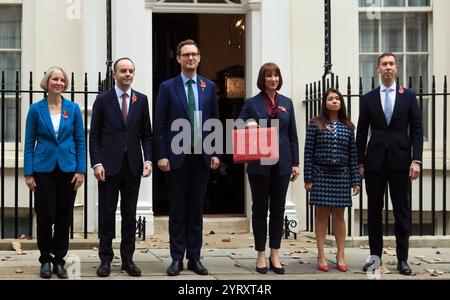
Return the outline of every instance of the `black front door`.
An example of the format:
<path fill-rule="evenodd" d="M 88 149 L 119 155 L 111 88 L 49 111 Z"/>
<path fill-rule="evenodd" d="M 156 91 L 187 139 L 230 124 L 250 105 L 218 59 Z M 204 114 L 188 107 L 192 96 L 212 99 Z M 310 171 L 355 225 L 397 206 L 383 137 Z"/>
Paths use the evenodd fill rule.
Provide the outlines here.
<path fill-rule="evenodd" d="M 171 14 L 157 13 L 153 15 L 153 108 L 156 108 L 156 100 L 160 84 L 164 81 L 180 73 L 180 67 L 176 59 L 176 51 L 177 45 L 181 40 L 192 39 L 198 41 L 199 36 L 199 14 Z M 244 169 L 242 165 L 233 165 L 229 155 L 223 157 L 221 165 L 218 171 L 211 172 L 204 208 L 204 214 L 244 214 Z M 168 215 L 169 208 L 167 179 L 166 175 L 157 168 L 157 162 L 154 158 L 153 179 L 153 210 L 155 215 Z M 233 117 L 236 113 L 236 109 L 232 110 L 222 109 L 224 106 L 220 104 L 228 102 L 219 93 L 218 97 L 221 121 Z M 223 85 L 221 76 L 217 76 L 218 86 Z M 206 47 L 207 39 L 200 45 L 200 48 Z M 198 73 L 202 74 L 200 62 Z M 243 98 L 239 104 L 238 102 L 239 109 L 242 104 Z M 153 121 L 155 114 L 155 109 L 153 109 Z M 217 34 L 224 34 L 222 31 Z M 219 75 L 221 70 L 217 70 Z"/>

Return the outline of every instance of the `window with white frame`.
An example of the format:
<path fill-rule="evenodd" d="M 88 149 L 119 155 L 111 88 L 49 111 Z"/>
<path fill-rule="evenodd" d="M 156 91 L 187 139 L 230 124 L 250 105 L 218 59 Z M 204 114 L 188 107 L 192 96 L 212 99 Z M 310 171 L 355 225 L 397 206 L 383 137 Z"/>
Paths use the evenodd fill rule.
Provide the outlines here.
<path fill-rule="evenodd" d="M 414 90 L 418 93 L 420 80 L 422 76 L 424 93 L 428 92 L 430 75 L 429 71 L 430 51 L 429 33 L 431 26 L 431 0 L 359 0 L 359 73 L 363 83 L 363 92 L 365 93 L 371 90 L 372 76 L 375 82 L 375 86 L 379 86 L 379 77 L 376 69 L 378 56 L 384 52 L 393 52 L 397 56 L 399 84 L 408 87 L 410 78 Z M 426 99 L 423 103 L 423 114 L 424 136 L 426 140 L 428 129 L 428 105 Z"/>
<path fill-rule="evenodd" d="M 22 7 L 19 5 L 12 5 L 0 4 L 0 77 L 2 72 L 4 73 L 5 85 L 5 89 L 10 91 L 15 89 L 16 76 L 16 72 L 21 70 L 21 34 L 22 12 Z M 1 112 L 0 117 L 0 122 L 3 115 L 5 118 L 5 123 L 4 133 L 6 142 L 11 142 L 15 141 L 15 133 L 16 123 L 19 127 L 19 135 L 20 133 L 20 120 L 15 119 L 15 92 L 7 92 L 5 95 L 5 111 Z"/>

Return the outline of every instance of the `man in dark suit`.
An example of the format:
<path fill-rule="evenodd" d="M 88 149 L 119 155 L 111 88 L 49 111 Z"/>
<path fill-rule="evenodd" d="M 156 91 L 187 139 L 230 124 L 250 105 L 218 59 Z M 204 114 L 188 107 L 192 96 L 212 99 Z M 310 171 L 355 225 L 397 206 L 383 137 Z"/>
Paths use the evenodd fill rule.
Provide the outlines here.
<path fill-rule="evenodd" d="M 114 64 L 114 70 L 113 74 L 116 84 L 114 88 L 99 95 L 94 103 L 90 131 L 90 150 L 91 164 L 98 182 L 99 196 L 99 237 L 100 241 L 99 254 L 101 263 L 97 270 L 97 275 L 101 277 L 110 276 L 110 265 L 114 255 L 112 247 L 112 240 L 115 236 L 115 220 L 119 191 L 121 198 L 120 206 L 122 219 L 121 224 L 121 243 L 120 250 L 122 261 L 122 270 L 126 271 L 130 276 L 141 276 L 141 271 L 132 260 L 135 247 L 136 217 L 136 210 L 141 178 L 150 176 L 152 169 L 151 161 L 152 153 L 152 137 L 147 96 L 130 88 L 136 71 L 134 64 L 129 58 L 119 58 Z M 144 156 L 145 163 L 142 158 L 142 152 Z"/>
<path fill-rule="evenodd" d="M 381 77 L 382 85 L 361 97 L 360 111 L 356 137 L 361 179 L 365 177 L 368 200 L 368 227 L 371 258 L 365 265 L 362 271 L 371 271 L 380 266 L 383 246 L 382 229 L 382 219 L 383 199 L 386 182 L 388 182 L 395 220 L 396 249 L 398 262 L 397 267 L 401 274 L 409 275 L 413 272 L 407 263 L 408 255 L 411 216 L 409 201 L 409 181 L 417 179 L 420 173 L 423 145 L 423 132 L 420 112 L 415 93 L 396 84 L 397 67 L 396 56 L 392 53 L 383 53 L 378 59 L 377 70 Z M 371 134 L 367 145 L 369 126 Z"/>
<path fill-rule="evenodd" d="M 209 176 L 209 169 L 217 169 L 219 165 L 219 160 L 217 156 L 206 153 L 202 146 L 208 132 L 202 130 L 204 122 L 209 119 L 219 119 L 218 106 L 215 91 L 215 84 L 211 81 L 196 74 L 200 58 L 200 51 L 196 43 L 192 40 L 187 40 L 179 43 L 177 50 L 177 60 L 181 67 L 181 74 L 164 82 L 160 86 L 156 104 L 155 127 L 158 167 L 168 175 L 169 195 L 169 220 L 170 252 L 173 260 L 167 271 L 168 276 L 177 276 L 183 268 L 183 260 L 185 253 L 188 260 L 188 268 L 200 275 L 207 275 L 208 271 L 200 261 L 203 223 L 202 216 L 203 204 Z M 183 151 L 174 148 L 180 145 L 176 140 L 183 130 L 173 128 L 176 123 L 181 120 L 188 124 L 190 134 L 184 135 L 182 142 Z"/>

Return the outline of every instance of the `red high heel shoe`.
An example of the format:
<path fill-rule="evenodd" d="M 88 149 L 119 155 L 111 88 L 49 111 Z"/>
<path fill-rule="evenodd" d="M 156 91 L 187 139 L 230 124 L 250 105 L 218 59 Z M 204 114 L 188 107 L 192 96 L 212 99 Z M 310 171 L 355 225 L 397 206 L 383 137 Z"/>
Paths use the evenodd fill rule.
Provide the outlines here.
<path fill-rule="evenodd" d="M 317 258 L 317 267 L 319 271 L 321 271 L 328 272 L 329 270 L 329 266 L 327 264 L 323 265 L 322 266 L 319 262 L 319 258 Z"/>
<path fill-rule="evenodd" d="M 343 264 L 339 264 L 338 262 L 338 258 L 336 255 L 336 263 L 338 270 L 342 272 L 346 272 L 348 269 L 347 265 Z"/>

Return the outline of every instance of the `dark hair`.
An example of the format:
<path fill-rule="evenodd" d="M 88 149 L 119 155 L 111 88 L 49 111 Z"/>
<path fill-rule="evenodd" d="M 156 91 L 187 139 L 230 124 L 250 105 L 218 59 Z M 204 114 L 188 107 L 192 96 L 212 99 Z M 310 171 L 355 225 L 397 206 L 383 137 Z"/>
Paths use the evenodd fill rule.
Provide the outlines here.
<path fill-rule="evenodd" d="M 327 96 L 331 93 L 336 93 L 340 101 L 341 106 L 338 112 L 338 117 L 341 122 L 343 122 L 346 127 L 352 130 L 356 129 L 354 125 L 348 118 L 346 112 L 346 108 L 342 94 L 338 90 L 334 88 L 329 88 L 325 93 L 323 97 L 321 111 L 319 115 L 313 119 L 320 131 L 323 131 L 325 128 L 325 122 L 330 120 L 330 113 L 326 105 Z"/>
<path fill-rule="evenodd" d="M 384 57 L 390 56 L 394 57 L 394 59 L 397 65 L 397 58 L 395 54 L 391 52 L 385 52 L 381 54 L 378 58 L 377 64 L 379 67 L 381 59 Z"/>
<path fill-rule="evenodd" d="M 118 63 L 122 60 L 130 60 L 128 61 L 132 62 L 133 66 L 135 66 L 134 62 L 129 58 L 127 57 L 122 57 L 120 58 L 119 58 L 114 62 L 113 69 L 114 72 L 117 72 L 116 68 Z"/>
<path fill-rule="evenodd" d="M 275 73 L 278 77 L 279 75 L 279 83 L 277 89 L 278 90 L 280 90 L 282 86 L 283 82 L 283 81 L 280 69 L 279 69 L 278 65 L 272 62 L 270 62 L 263 64 L 260 69 L 257 80 L 257 87 L 262 91 L 266 90 L 265 81 L 265 77 L 267 73 Z"/>
<path fill-rule="evenodd" d="M 187 45 L 192 45 L 196 47 L 199 53 L 200 53 L 200 50 L 197 44 L 194 40 L 190 39 L 186 39 L 188 40 L 181 41 L 177 46 L 177 56 L 180 56 L 181 54 L 181 48 Z"/>

